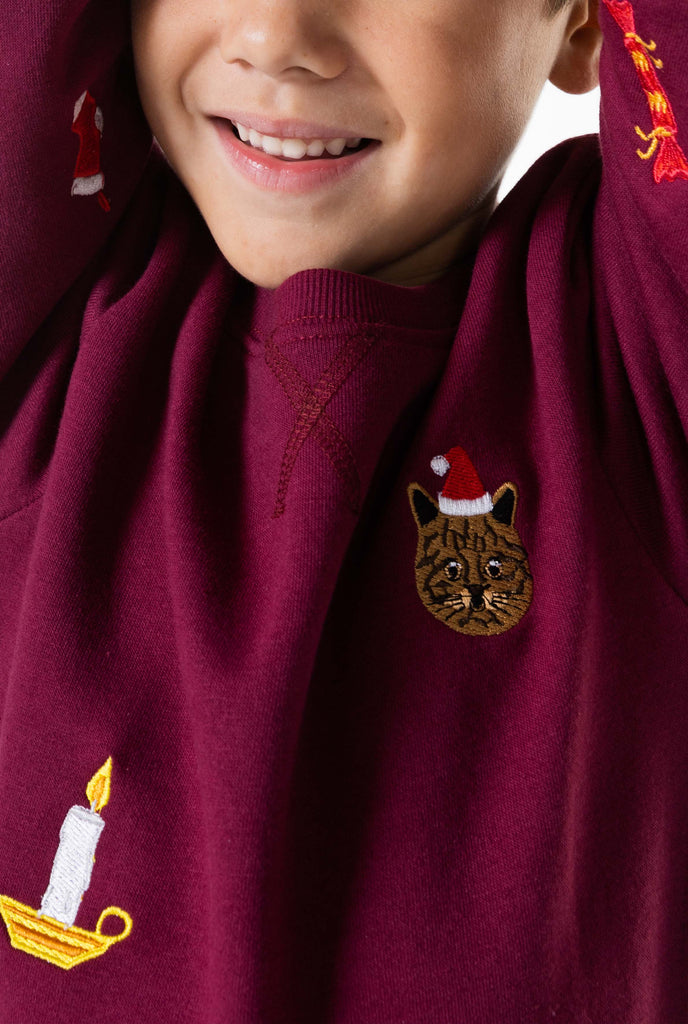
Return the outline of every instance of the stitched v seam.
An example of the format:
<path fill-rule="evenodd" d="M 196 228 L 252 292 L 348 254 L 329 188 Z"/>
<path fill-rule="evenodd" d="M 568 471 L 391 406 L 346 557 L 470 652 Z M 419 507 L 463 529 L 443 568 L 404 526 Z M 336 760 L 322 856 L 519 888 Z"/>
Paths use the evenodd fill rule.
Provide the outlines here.
<path fill-rule="evenodd" d="M 374 338 L 362 333 L 346 339 L 315 385 L 309 384 L 275 343 L 272 337 L 266 342 L 265 356 L 267 364 L 279 382 L 297 414 L 296 421 L 288 439 L 282 461 L 273 516 L 277 518 L 285 512 L 286 497 L 296 460 L 306 440 L 312 436 L 326 455 L 344 486 L 347 503 L 354 514 L 360 510 L 361 486 L 359 473 L 351 446 L 325 411 L 326 407 L 374 343 Z"/>

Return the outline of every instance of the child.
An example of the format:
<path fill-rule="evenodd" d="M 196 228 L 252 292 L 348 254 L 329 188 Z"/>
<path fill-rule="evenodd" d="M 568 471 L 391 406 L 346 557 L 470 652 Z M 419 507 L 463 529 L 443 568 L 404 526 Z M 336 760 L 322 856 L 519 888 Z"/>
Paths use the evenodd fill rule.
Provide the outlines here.
<path fill-rule="evenodd" d="M 125 3 L 58 0 L 4 7 L 1 73 L 6 98 L 0 171 L 3 202 L 0 496 L 0 913 L 0 1020 L 14 1024 L 501 1024 L 677 1024 L 688 1019 L 688 623 L 685 316 L 688 311 L 688 87 L 683 69 L 688 26 L 679 0 L 601 0 L 549 5 L 527 0 L 133 0 L 133 61 Z M 498 182 L 545 79 L 575 93 L 595 86 L 601 39 L 602 135 L 567 142 L 543 157 L 495 212 Z"/>

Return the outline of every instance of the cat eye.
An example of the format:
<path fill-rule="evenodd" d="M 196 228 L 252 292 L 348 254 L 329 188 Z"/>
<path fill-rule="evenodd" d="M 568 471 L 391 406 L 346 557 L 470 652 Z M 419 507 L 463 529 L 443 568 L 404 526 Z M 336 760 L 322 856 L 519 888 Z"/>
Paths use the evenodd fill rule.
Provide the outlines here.
<path fill-rule="evenodd" d="M 493 579 L 500 578 L 502 571 L 502 562 L 496 558 L 491 558 L 487 564 L 487 572 Z"/>
<path fill-rule="evenodd" d="M 453 581 L 457 580 L 459 576 L 461 570 L 461 566 L 455 561 L 449 561 L 445 567 L 445 571 L 449 579 Z"/>

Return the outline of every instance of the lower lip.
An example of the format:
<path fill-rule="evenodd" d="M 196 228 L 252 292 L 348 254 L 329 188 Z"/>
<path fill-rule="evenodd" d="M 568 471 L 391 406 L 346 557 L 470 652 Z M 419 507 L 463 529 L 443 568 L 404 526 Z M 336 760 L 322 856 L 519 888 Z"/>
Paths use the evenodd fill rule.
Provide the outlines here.
<path fill-rule="evenodd" d="M 376 141 L 371 142 L 364 148 L 348 155 L 329 159 L 315 159 L 300 161 L 286 161 L 269 155 L 257 149 L 250 148 L 236 138 L 229 121 L 214 117 L 213 122 L 224 151 L 232 164 L 245 178 L 266 191 L 301 194 L 332 184 L 359 169 L 372 152 L 381 144 Z"/>

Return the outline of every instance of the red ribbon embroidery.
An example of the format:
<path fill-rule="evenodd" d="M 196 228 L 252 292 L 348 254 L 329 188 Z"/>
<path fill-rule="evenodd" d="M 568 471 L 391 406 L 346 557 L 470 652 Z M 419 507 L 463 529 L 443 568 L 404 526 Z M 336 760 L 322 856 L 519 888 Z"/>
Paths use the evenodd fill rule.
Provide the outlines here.
<path fill-rule="evenodd" d="M 656 155 L 653 171 L 655 182 L 672 181 L 682 178 L 688 180 L 688 162 L 683 151 L 676 140 L 678 126 L 666 92 L 660 83 L 655 69 L 662 69 L 663 63 L 653 55 L 657 45 L 654 41 L 646 42 L 637 34 L 633 8 L 629 0 L 603 0 L 608 10 L 624 34 L 624 44 L 632 58 L 649 106 L 653 129 L 648 135 L 637 125 L 635 131 L 650 146 L 644 151 L 638 148 L 637 153 L 642 160 L 648 160 Z"/>

